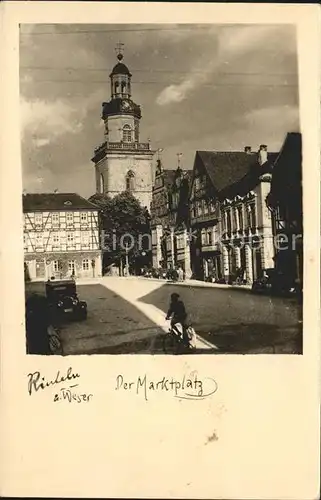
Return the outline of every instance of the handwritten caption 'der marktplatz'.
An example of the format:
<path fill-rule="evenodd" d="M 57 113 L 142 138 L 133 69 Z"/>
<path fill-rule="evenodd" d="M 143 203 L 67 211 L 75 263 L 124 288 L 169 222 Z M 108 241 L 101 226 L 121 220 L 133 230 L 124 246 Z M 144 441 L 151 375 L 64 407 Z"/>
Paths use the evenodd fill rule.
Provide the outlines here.
<path fill-rule="evenodd" d="M 62 375 L 59 370 L 52 379 L 47 379 L 38 371 L 28 374 L 28 391 L 29 395 L 42 391 L 50 387 L 63 385 L 54 395 L 54 402 L 62 401 L 82 403 L 91 401 L 93 394 L 79 393 L 79 385 L 76 381 L 80 378 L 80 374 L 74 373 L 71 367 L 69 367 L 66 373 Z"/>
<path fill-rule="evenodd" d="M 118 391 L 133 392 L 138 395 L 143 395 L 146 401 L 147 401 L 150 394 L 162 392 L 170 394 L 175 397 L 180 399 L 195 400 L 203 400 L 213 395 L 218 389 L 217 382 L 212 378 L 208 377 L 202 378 L 198 377 L 197 372 L 193 372 L 189 375 L 185 375 L 177 379 L 173 377 L 169 378 L 165 377 L 165 376 L 158 380 L 149 379 L 146 374 L 143 376 L 139 376 L 135 379 L 130 381 L 126 380 L 123 375 L 118 375 L 116 379 L 116 385 L 115 390 Z"/>

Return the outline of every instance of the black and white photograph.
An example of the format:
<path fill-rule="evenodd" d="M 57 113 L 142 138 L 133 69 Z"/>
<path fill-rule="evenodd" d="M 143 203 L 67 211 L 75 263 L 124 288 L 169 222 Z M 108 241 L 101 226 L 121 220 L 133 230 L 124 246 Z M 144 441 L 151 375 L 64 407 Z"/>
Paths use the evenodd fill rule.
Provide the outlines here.
<path fill-rule="evenodd" d="M 302 314 L 303 288 L 302 136 L 300 123 L 297 30 L 292 24 L 259 24 L 20 24 L 20 106 L 25 303 L 26 353 L 42 355 L 140 354 L 183 355 L 206 354 L 303 354 Z"/>

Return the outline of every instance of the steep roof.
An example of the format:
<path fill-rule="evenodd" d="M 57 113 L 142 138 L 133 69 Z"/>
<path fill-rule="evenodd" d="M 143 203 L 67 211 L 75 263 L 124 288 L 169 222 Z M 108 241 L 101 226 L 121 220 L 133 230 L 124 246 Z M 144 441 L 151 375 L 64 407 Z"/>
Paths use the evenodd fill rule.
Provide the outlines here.
<path fill-rule="evenodd" d="M 270 204 L 287 203 L 291 202 L 290 198 L 298 204 L 298 208 L 302 201 L 302 138 L 301 133 L 295 132 L 289 132 L 286 137 L 280 152 L 275 160 L 274 165 L 271 186 L 271 192 L 269 198 Z"/>
<path fill-rule="evenodd" d="M 98 210 L 98 207 L 76 193 L 30 193 L 23 195 L 23 212 L 42 211 L 86 210 Z"/>
<path fill-rule="evenodd" d="M 233 187 L 233 191 L 237 193 L 238 189 L 245 190 L 264 173 L 277 156 L 277 153 L 268 153 L 268 159 L 265 165 L 261 166 L 258 162 L 258 152 L 253 152 L 249 153 L 243 152 L 229 152 L 207 151 L 197 151 L 194 164 L 197 169 L 200 164 L 204 166 L 205 170 L 211 181 L 215 191 L 222 194 L 228 191 Z M 252 186 L 248 189 L 251 189 L 255 186 Z"/>

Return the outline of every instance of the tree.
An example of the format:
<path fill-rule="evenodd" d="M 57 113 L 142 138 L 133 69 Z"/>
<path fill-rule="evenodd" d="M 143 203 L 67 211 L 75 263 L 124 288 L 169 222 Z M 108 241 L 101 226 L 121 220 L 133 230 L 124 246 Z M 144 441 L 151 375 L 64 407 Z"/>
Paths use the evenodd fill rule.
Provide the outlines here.
<path fill-rule="evenodd" d="M 97 205 L 100 210 L 100 218 L 101 240 L 103 252 L 103 263 L 105 268 L 113 263 L 120 266 L 124 265 L 127 259 L 130 268 L 137 272 L 139 268 L 150 264 L 151 256 L 151 241 L 150 216 L 146 207 L 142 207 L 137 199 L 130 192 L 124 192 L 117 195 L 113 198 L 103 194 L 96 194 L 89 198 L 89 201 Z"/>

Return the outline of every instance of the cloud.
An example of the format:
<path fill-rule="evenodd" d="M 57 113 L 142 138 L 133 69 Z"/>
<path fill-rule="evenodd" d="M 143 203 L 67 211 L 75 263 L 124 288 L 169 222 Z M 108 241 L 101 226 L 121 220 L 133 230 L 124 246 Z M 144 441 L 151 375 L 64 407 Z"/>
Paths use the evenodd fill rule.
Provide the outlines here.
<path fill-rule="evenodd" d="M 180 102 L 187 98 L 188 94 L 198 86 L 201 84 L 206 82 L 216 66 L 217 66 L 217 62 L 213 60 L 206 65 L 206 69 L 202 71 L 201 68 L 199 71 L 195 70 L 188 75 L 180 84 L 172 84 L 163 89 L 157 97 L 156 103 L 161 106 L 174 102 Z"/>
<path fill-rule="evenodd" d="M 192 61 L 190 73 L 178 84 L 172 84 L 164 88 L 157 97 L 156 103 L 161 106 L 176 102 L 180 102 L 187 98 L 190 92 L 209 80 L 213 74 L 219 67 L 227 65 L 242 53 L 251 50 L 258 51 L 260 46 L 264 46 L 267 40 L 273 39 L 280 30 L 278 26 L 242 26 L 238 27 L 233 27 L 213 28 L 207 32 L 207 36 L 215 39 L 218 45 L 217 50 L 213 50 L 213 44 L 208 44 L 209 50 L 204 53 L 201 61 L 196 62 Z"/>
<path fill-rule="evenodd" d="M 23 138 L 27 132 L 35 136 L 40 140 L 53 141 L 58 137 L 67 133 L 79 133 L 82 129 L 82 124 L 79 120 L 78 114 L 70 104 L 61 100 L 53 102 L 38 99 L 28 100 L 22 98 L 21 105 L 21 119 L 22 133 Z"/>
<path fill-rule="evenodd" d="M 246 114 L 245 121 L 250 124 L 254 128 L 261 126 L 268 123 L 273 125 L 276 129 L 280 125 L 285 128 L 289 131 L 294 132 L 299 131 L 300 124 L 299 115 L 299 108 L 296 106 L 284 105 L 276 106 L 263 108 L 252 110 Z"/>
<path fill-rule="evenodd" d="M 59 99 L 52 101 L 41 99 L 33 99 L 29 100 L 21 96 L 21 123 L 22 139 L 32 136 L 34 145 L 40 147 L 44 146 L 56 141 L 59 138 L 68 134 L 78 134 L 83 131 L 86 118 L 90 109 L 100 101 L 101 97 L 101 92 L 99 91 L 92 94 L 81 102 Z"/>

